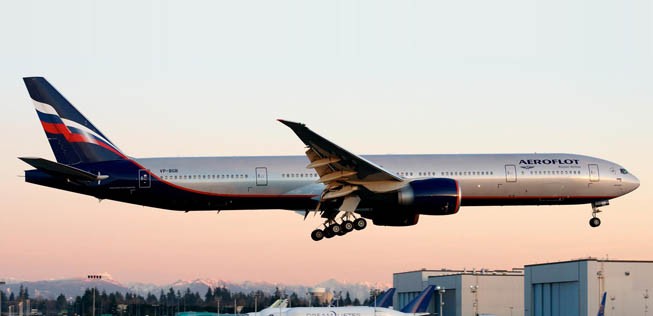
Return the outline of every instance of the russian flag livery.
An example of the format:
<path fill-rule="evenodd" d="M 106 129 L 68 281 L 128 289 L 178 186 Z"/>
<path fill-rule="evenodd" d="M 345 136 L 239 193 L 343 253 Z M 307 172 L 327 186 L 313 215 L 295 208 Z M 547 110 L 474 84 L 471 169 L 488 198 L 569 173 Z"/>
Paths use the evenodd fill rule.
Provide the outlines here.
<path fill-rule="evenodd" d="M 60 163 L 68 165 L 126 159 L 121 151 L 87 119 L 47 81 L 41 77 L 23 78 L 56 159 Z"/>
<path fill-rule="evenodd" d="M 325 221 L 309 234 L 314 241 L 341 236 L 367 227 L 367 219 L 379 226 L 416 226 L 421 215 L 449 215 L 457 213 L 461 206 L 546 205 L 591 204 L 592 210 L 591 227 L 600 226 L 599 207 L 608 206 L 611 199 L 627 194 L 639 187 L 639 180 L 622 166 L 604 159 L 572 154 L 392 155 L 361 156 L 345 149 L 311 130 L 302 123 L 278 120 L 296 134 L 307 149 L 304 156 L 161 157 L 137 158 L 127 156 L 81 113 L 43 77 L 25 77 L 24 81 L 56 160 L 39 157 L 18 157 L 35 169 L 25 170 L 25 182 L 96 197 L 157 208 L 182 211 L 283 209 L 302 212 L 306 217 L 311 211 L 321 215 Z M 427 288 L 408 308 L 408 313 L 415 313 L 427 307 L 434 288 Z M 392 290 L 377 302 L 377 307 L 391 304 Z M 274 146 L 271 142 L 262 146 Z"/>

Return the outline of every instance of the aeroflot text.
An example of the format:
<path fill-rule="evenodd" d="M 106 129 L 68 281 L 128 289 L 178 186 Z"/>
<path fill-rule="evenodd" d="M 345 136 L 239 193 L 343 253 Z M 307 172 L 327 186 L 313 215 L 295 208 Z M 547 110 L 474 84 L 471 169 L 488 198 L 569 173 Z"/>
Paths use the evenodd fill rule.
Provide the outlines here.
<path fill-rule="evenodd" d="M 576 165 L 580 164 L 578 159 L 542 159 L 543 160 L 537 159 L 533 159 L 535 160 L 520 160 L 519 164 L 522 165 L 522 164 L 535 165 L 539 164 L 552 165 L 569 165 L 573 164 Z"/>

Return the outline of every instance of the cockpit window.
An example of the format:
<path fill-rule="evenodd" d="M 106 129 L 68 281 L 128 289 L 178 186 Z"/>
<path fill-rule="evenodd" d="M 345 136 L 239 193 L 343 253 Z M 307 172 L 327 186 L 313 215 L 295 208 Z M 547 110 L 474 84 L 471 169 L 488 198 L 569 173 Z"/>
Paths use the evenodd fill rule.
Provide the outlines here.
<path fill-rule="evenodd" d="M 626 169 L 622 168 L 620 170 L 621 174 L 625 174 L 624 175 L 628 174 L 628 171 Z"/>

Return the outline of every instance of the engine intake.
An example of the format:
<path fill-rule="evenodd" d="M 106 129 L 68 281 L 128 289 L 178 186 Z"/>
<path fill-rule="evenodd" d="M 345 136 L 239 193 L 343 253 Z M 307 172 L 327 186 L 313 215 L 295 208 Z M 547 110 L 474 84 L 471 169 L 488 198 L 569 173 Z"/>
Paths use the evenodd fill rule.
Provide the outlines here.
<path fill-rule="evenodd" d="M 448 178 L 433 178 L 429 179 L 416 180 L 412 181 L 398 192 L 398 205 L 410 207 L 420 214 L 431 215 L 448 215 L 457 213 L 459 209 L 461 200 L 461 194 L 460 187 L 456 180 Z"/>

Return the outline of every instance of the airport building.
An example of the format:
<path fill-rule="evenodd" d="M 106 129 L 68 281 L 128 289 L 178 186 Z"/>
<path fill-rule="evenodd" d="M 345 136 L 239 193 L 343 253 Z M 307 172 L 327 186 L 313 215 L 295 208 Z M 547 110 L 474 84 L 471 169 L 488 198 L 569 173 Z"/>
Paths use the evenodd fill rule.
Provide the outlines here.
<path fill-rule="evenodd" d="M 653 294 L 653 261 L 602 260 L 590 258 L 570 261 L 529 265 L 525 267 L 524 281 L 525 315 L 531 316 L 574 315 L 597 315 L 603 295 L 607 292 L 605 303 L 605 315 L 649 315 L 649 295 Z"/>
<path fill-rule="evenodd" d="M 505 315 L 522 316 L 524 311 L 524 277 L 523 268 L 508 270 L 451 270 L 447 269 L 435 270 L 424 270 L 397 273 L 393 274 L 393 285 L 396 289 L 394 304 L 394 309 L 400 309 L 429 285 L 434 285 L 438 287 L 428 310 L 431 314 L 440 315 L 440 305 L 442 301 L 442 315 L 451 316 L 484 315 Z"/>

